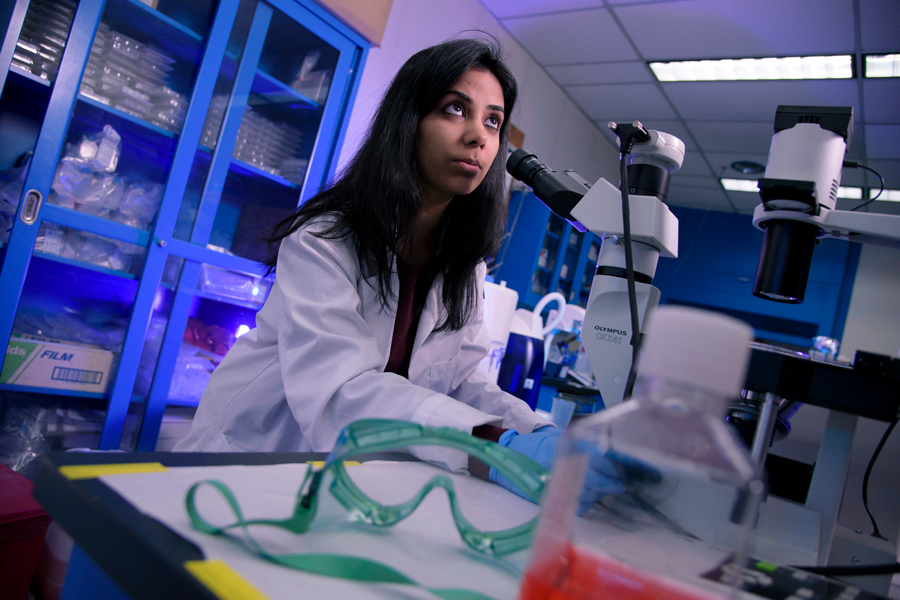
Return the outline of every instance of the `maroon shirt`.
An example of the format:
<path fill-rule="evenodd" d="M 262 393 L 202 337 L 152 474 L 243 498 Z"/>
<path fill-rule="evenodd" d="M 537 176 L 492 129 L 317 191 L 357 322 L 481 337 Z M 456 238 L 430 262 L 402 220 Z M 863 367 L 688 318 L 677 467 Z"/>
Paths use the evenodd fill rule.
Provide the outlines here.
<path fill-rule="evenodd" d="M 398 303 L 389 359 L 385 368 L 385 372 L 394 373 L 408 378 L 408 370 L 420 316 L 414 309 L 414 299 L 417 282 L 420 270 L 397 255 L 397 263 L 399 284 Z M 496 442 L 507 429 L 486 424 L 474 428 L 472 434 L 476 437 Z"/>
<path fill-rule="evenodd" d="M 385 368 L 385 372 L 395 373 L 408 378 L 409 365 L 418 325 L 420 315 L 414 310 L 414 299 L 417 282 L 420 270 L 397 255 L 397 263 L 399 283 L 398 303 L 389 359 Z"/>

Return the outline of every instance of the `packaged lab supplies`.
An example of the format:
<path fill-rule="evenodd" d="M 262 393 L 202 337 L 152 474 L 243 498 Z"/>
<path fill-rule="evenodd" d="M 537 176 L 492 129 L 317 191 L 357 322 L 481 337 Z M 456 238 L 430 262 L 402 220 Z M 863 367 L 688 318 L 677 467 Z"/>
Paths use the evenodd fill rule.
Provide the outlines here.
<path fill-rule="evenodd" d="M 71 343 L 59 343 L 18 337 L 14 335 L 10 340 L 0 376 L 0 383 L 9 384 L 104 393 L 107 389 L 113 358 L 113 353 L 101 348 Z"/>

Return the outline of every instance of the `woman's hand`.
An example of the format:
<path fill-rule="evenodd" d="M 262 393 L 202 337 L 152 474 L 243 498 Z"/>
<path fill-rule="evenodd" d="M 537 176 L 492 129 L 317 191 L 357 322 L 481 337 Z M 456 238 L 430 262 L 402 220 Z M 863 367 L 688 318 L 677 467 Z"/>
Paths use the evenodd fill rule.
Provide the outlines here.
<path fill-rule="evenodd" d="M 623 494 L 625 488 L 613 463 L 602 455 L 592 444 L 587 449 L 590 456 L 589 464 L 579 502 L 579 514 L 583 514 L 602 497 L 609 494 Z M 533 459 L 549 470 L 553 463 L 562 432 L 554 427 L 547 426 L 527 434 L 520 434 L 514 430 L 508 430 L 498 439 L 498 444 L 512 449 Z M 526 496 L 510 481 L 501 475 L 492 466 L 489 476 L 491 480 L 522 497 Z"/>

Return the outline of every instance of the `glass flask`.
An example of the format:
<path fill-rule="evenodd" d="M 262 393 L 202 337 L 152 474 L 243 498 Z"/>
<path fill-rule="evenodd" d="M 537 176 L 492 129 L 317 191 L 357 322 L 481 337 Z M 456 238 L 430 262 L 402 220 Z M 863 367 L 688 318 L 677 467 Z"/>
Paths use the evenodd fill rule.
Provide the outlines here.
<path fill-rule="evenodd" d="M 745 376 L 754 331 L 741 321 L 715 313 L 680 307 L 662 306 L 650 316 L 633 397 L 619 405 L 582 420 L 569 429 L 559 447 L 527 571 L 524 576 L 519 599 L 586 600 L 590 598 L 649 599 L 728 598 L 744 584 L 742 558 L 764 488 L 749 453 L 723 418 L 729 397 L 737 396 Z M 615 473 L 624 490 L 597 498 L 586 491 L 597 472 Z"/>

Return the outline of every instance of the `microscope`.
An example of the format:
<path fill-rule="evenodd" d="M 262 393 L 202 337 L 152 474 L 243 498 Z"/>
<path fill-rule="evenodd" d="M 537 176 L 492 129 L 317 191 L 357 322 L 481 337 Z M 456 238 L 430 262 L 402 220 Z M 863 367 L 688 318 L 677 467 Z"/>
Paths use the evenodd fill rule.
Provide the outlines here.
<path fill-rule="evenodd" d="M 515 178 L 532 187 L 535 195 L 554 213 L 570 222 L 579 231 L 591 231 L 602 240 L 584 319 L 582 342 L 606 408 L 621 403 L 625 395 L 634 357 L 633 342 L 648 314 L 659 305 L 660 291 L 652 285 L 659 257 L 676 258 L 678 250 L 678 221 L 665 204 L 671 174 L 679 170 L 683 162 L 685 147 L 683 142 L 670 134 L 646 129 L 638 122 L 630 124 L 609 123 L 622 141 L 622 152 L 627 156 L 628 203 L 631 247 L 627 247 L 620 189 L 603 178 L 591 185 L 573 171 L 555 172 L 543 165 L 534 154 L 523 148 L 512 153 L 507 163 L 507 171 Z M 633 262 L 632 266 L 638 327 L 634 327 L 628 289 L 627 262 Z M 633 260 L 627 261 L 626 252 L 631 252 Z"/>
<path fill-rule="evenodd" d="M 620 403 L 628 394 L 626 383 L 635 359 L 630 347 L 641 327 L 633 327 L 626 278 L 625 208 L 619 197 L 626 191 L 630 210 L 632 269 L 639 324 L 658 306 L 660 292 L 652 283 L 659 257 L 677 258 L 678 221 L 665 204 L 670 176 L 682 166 L 684 143 L 669 134 L 646 129 L 636 122 L 626 126 L 610 123 L 619 137 L 623 158 L 627 156 L 627 190 L 621 190 L 602 178 L 592 186 L 573 172 L 552 172 L 525 148 L 512 153 L 506 167 L 512 176 L 530 185 L 546 207 L 581 231 L 589 230 L 603 239 L 585 316 L 581 339 L 607 408 Z M 826 564 L 838 554 L 831 551 L 858 416 L 890 422 L 900 414 L 900 360 L 866 359 L 855 366 L 815 360 L 796 352 L 754 344 L 743 397 L 731 410 L 753 415 L 751 456 L 762 466 L 773 436 L 799 402 L 828 408 L 830 412 L 805 504 L 772 501 L 760 518 L 758 536 L 783 550 L 786 564 Z M 765 176 L 759 180 L 761 204 L 756 208 L 751 222 L 765 233 L 752 291 L 757 297 L 794 305 L 803 301 L 815 244 L 826 237 L 900 248 L 900 216 L 835 210 L 844 156 L 852 135 L 853 116 L 851 107 L 778 106 Z M 787 540 L 784 535 L 804 522 L 816 534 Z"/>

